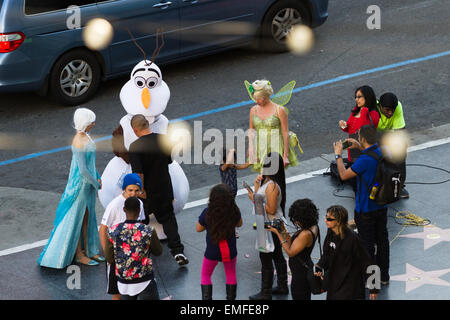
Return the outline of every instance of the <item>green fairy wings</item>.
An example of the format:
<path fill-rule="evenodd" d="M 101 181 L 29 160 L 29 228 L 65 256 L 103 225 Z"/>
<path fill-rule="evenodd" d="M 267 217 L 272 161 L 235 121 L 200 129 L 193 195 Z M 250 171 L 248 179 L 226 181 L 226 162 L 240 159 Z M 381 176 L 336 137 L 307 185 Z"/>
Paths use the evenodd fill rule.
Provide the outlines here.
<path fill-rule="evenodd" d="M 287 113 L 288 114 L 289 114 L 289 110 L 284 106 L 290 101 L 292 94 L 293 90 L 296 84 L 296 83 L 295 79 L 282 87 L 271 99 L 274 103 L 284 107 Z M 255 100 L 253 96 L 253 95 L 255 91 L 252 85 L 246 80 L 245 79 L 244 83 L 248 93 L 250 97 L 254 102 Z"/>

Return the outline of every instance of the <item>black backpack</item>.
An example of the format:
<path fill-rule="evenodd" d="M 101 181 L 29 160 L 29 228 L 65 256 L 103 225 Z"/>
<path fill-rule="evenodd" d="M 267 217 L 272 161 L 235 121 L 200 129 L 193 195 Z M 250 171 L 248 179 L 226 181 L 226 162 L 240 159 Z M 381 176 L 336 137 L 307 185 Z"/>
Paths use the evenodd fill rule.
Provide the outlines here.
<path fill-rule="evenodd" d="M 373 151 L 366 151 L 365 154 L 377 160 L 378 163 L 375 178 L 373 183 L 370 187 L 364 180 L 361 175 L 361 180 L 365 185 L 370 195 L 372 193 L 374 185 L 378 187 L 375 193 L 375 197 L 374 201 L 380 206 L 392 203 L 400 199 L 400 195 L 402 187 L 401 174 L 397 167 L 394 163 L 390 162 L 384 157 L 379 155 Z"/>

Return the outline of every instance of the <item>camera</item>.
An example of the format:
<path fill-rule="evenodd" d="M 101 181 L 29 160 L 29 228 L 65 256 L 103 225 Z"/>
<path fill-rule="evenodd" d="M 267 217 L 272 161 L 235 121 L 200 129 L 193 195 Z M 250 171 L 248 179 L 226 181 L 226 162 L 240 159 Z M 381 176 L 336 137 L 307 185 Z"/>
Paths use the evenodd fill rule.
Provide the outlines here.
<path fill-rule="evenodd" d="M 345 149 L 349 148 L 352 144 L 348 141 L 347 140 L 343 142 L 342 143 L 343 149 Z"/>
<path fill-rule="evenodd" d="M 280 219 L 275 219 L 271 221 L 268 221 L 264 222 L 264 228 L 266 228 L 266 230 L 269 226 L 274 228 L 278 230 L 280 233 L 282 230 L 282 220 Z"/>

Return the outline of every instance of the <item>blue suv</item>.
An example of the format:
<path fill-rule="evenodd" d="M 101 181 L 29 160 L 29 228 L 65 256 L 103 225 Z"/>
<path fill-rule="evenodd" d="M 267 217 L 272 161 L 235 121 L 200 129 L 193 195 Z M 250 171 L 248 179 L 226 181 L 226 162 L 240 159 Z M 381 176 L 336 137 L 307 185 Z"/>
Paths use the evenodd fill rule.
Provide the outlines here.
<path fill-rule="evenodd" d="M 56 100 L 65 105 L 78 105 L 88 100 L 94 95 L 102 81 L 128 73 L 143 57 L 130 35 L 129 30 L 139 45 L 148 53 L 152 53 L 156 45 L 157 29 L 162 28 L 165 44 L 157 59 L 157 64 L 167 64 L 251 43 L 256 39 L 262 49 L 277 52 L 286 51 L 285 38 L 294 24 L 305 24 L 315 28 L 324 23 L 328 16 L 328 0 L 0 0 L 0 92 L 23 91 L 35 91 L 43 95 L 49 92 Z M 90 50 L 85 45 L 82 38 L 83 29 L 92 18 L 103 18 L 109 21 L 114 29 L 114 36 L 108 47 L 99 51 Z M 78 28 L 69 28 L 68 20 L 73 19 L 73 12 L 70 6 L 76 6 L 80 22 Z"/>

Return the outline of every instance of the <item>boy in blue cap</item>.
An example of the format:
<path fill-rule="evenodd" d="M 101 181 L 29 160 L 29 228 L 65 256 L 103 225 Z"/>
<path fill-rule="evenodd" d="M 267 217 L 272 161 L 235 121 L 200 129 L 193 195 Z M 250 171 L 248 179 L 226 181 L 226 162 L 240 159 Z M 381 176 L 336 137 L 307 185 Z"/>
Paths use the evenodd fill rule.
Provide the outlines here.
<path fill-rule="evenodd" d="M 142 187 L 142 181 L 138 174 L 133 173 L 125 175 L 122 186 L 123 192 L 109 203 L 105 210 L 99 231 L 100 240 L 104 253 L 108 239 L 107 234 L 109 229 L 125 221 L 126 219 L 126 212 L 123 210 L 126 199 L 140 195 Z M 114 264 L 107 263 L 107 272 L 108 286 L 107 293 L 113 295 L 112 300 L 120 300 L 120 295 L 117 284 L 117 278 L 114 271 L 115 267 Z M 142 201 L 139 199 L 140 205 L 139 219 L 146 224 L 149 222 L 144 213 L 144 207 Z"/>

